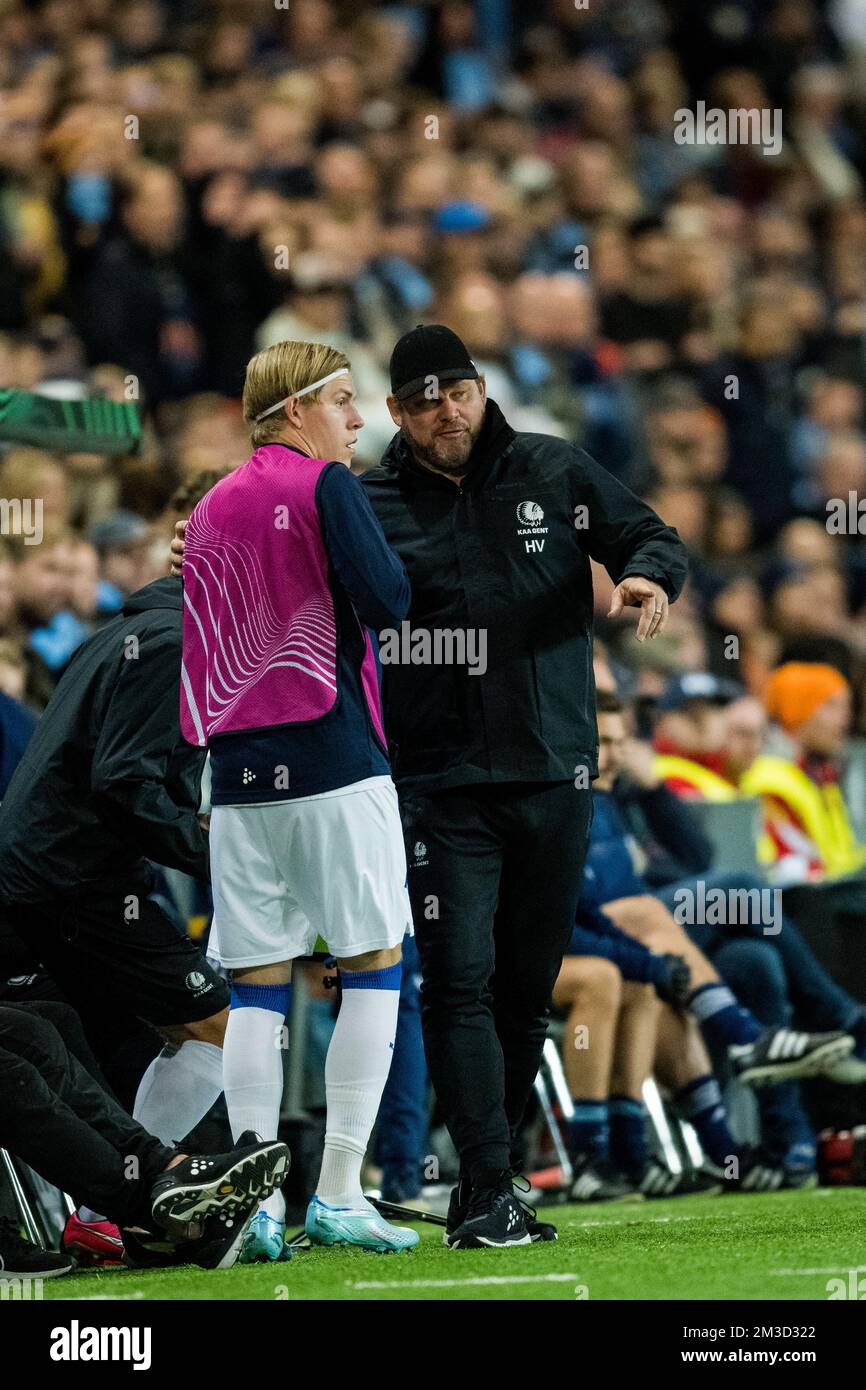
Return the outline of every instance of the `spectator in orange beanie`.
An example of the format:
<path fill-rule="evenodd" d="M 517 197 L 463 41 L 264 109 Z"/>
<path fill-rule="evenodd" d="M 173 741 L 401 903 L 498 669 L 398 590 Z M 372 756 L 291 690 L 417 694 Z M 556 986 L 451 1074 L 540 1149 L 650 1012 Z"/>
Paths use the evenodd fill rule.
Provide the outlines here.
<path fill-rule="evenodd" d="M 744 774 L 739 785 L 743 795 L 761 795 L 765 810 L 765 824 L 774 848 L 777 881 L 788 883 L 836 878 L 862 870 L 866 862 L 866 848 L 856 841 L 841 788 L 839 760 L 851 720 L 851 692 L 847 680 L 834 668 L 826 664 L 789 662 L 772 673 L 763 698 L 769 717 L 779 725 L 792 744 L 791 758 L 762 753 Z"/>

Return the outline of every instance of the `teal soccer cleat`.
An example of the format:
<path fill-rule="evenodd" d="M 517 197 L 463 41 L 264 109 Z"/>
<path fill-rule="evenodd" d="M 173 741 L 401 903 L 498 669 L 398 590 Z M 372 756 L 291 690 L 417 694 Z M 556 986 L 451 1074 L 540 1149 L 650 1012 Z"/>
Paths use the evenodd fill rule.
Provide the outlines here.
<path fill-rule="evenodd" d="M 285 1223 L 274 1218 L 264 1211 L 260 1210 L 255 1214 L 244 1236 L 239 1260 L 240 1264 L 248 1264 L 287 1261 L 291 1259 L 293 1251 L 284 1243 Z"/>
<path fill-rule="evenodd" d="M 410 1249 L 418 1244 L 420 1237 L 416 1231 L 391 1225 L 366 1201 L 355 1207 L 331 1207 L 313 1195 L 307 1210 L 305 1231 L 313 1245 L 349 1245 L 383 1253 L 392 1252 L 399 1253 Z"/>

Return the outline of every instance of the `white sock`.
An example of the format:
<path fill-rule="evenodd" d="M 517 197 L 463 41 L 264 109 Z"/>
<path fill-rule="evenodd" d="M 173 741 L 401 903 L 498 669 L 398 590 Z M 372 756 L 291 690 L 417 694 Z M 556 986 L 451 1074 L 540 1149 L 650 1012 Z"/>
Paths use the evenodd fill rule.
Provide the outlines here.
<path fill-rule="evenodd" d="M 244 1130 L 252 1130 L 265 1139 L 277 1139 L 283 1091 L 283 1060 L 282 1033 L 286 1011 L 278 1012 L 268 1008 L 243 1006 L 231 1008 L 224 1046 L 223 1069 L 226 1102 L 232 1135 L 235 1142 Z M 278 1189 L 259 1207 L 276 1219 L 284 1220 L 285 1204 L 282 1194 Z"/>
<path fill-rule="evenodd" d="M 217 1100 L 223 1089 L 222 1050 L 217 1045 L 191 1039 L 184 1042 L 177 1051 L 166 1048 L 153 1060 L 140 1081 L 133 1109 L 133 1117 L 149 1132 L 168 1145 L 179 1143 L 197 1125 Z"/>
<path fill-rule="evenodd" d="M 361 1167 L 390 1069 L 397 1021 L 401 967 L 397 965 L 375 972 L 343 972 L 342 1002 L 326 1059 L 327 1126 L 322 1166 L 317 1191 L 318 1198 L 332 1206 L 348 1206 L 362 1204 Z"/>

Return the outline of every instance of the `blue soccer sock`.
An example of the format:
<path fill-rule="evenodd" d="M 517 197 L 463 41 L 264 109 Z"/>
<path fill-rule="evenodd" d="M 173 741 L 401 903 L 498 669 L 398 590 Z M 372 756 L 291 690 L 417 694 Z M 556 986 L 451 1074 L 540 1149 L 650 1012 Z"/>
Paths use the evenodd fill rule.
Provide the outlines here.
<path fill-rule="evenodd" d="M 728 986 L 720 981 L 702 986 L 693 993 L 688 1004 L 689 1011 L 699 1024 L 708 1046 L 720 1050 L 734 1044 L 742 1045 L 754 1042 L 763 1030 L 751 1012 L 740 1004 Z"/>
<path fill-rule="evenodd" d="M 618 1169 L 631 1174 L 643 1173 L 649 1164 L 649 1150 L 646 1134 L 646 1114 L 642 1101 L 629 1096 L 612 1095 L 609 1102 L 610 1128 L 610 1157 Z"/>
<path fill-rule="evenodd" d="M 694 1127 L 704 1151 L 715 1166 L 724 1169 L 731 1158 L 740 1156 L 740 1148 L 730 1131 L 719 1085 L 714 1076 L 708 1074 L 690 1082 L 675 1095 L 676 1112 Z"/>
<path fill-rule="evenodd" d="M 588 1156 L 594 1159 L 607 1159 L 609 1151 L 610 1135 L 608 1104 L 607 1100 L 593 1100 L 573 1099 L 574 1115 L 568 1122 L 568 1142 L 569 1152 L 575 1156 Z"/>

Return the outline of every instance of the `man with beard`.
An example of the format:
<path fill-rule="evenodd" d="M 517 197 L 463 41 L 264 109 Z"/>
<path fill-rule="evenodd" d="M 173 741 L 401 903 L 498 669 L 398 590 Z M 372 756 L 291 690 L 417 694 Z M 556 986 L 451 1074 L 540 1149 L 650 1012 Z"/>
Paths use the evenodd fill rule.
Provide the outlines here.
<path fill-rule="evenodd" d="M 551 993 L 574 920 L 591 812 L 590 780 L 596 773 L 597 740 L 591 655 L 592 589 L 589 556 L 605 564 L 616 584 L 610 614 L 640 606 L 639 640 L 658 633 L 686 575 L 685 552 L 674 531 L 579 449 L 551 436 L 514 433 L 492 401 L 462 341 L 443 325 L 418 327 L 398 341 L 392 356 L 389 408 L 400 433 L 364 483 L 386 536 L 405 564 L 413 593 L 408 621 L 413 633 L 445 630 L 465 631 L 467 648 L 486 649 L 486 666 L 384 664 L 385 721 L 403 810 L 413 914 L 422 964 L 425 1045 L 431 1076 L 461 1160 L 461 1178 L 452 1200 L 445 1240 L 453 1248 L 526 1244 L 538 1233 L 513 1194 L 511 1146 L 540 1062 Z"/>
<path fill-rule="evenodd" d="M 408 642 L 380 632 L 386 734 L 404 822 L 410 898 L 422 968 L 423 1025 L 429 1072 L 462 1164 L 449 1211 L 445 1242 L 453 1248 L 505 1247 L 556 1234 L 528 1218 L 513 1189 L 512 1144 L 538 1069 L 554 982 L 573 927 L 591 816 L 591 779 L 596 775 L 597 737 L 591 643 L 593 605 L 590 557 L 604 564 L 616 583 L 609 616 L 639 607 L 638 641 L 657 635 L 686 577 L 686 551 L 673 529 L 583 452 L 560 438 L 512 431 L 494 402 L 461 340 L 444 325 L 419 326 L 399 340 L 391 357 L 389 409 L 399 430 L 378 467 L 362 478 L 387 540 L 404 563 L 412 589 Z M 470 649 L 487 651 L 484 662 L 459 661 Z"/>

